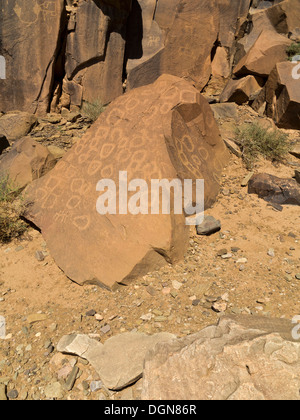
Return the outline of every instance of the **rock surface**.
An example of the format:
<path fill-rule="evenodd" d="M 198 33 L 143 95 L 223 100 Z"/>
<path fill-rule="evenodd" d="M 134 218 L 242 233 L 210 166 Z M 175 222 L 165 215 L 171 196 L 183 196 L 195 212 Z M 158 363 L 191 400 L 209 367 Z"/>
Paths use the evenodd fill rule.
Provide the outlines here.
<path fill-rule="evenodd" d="M 233 71 L 236 76 L 251 74 L 259 76 L 266 77 L 270 74 L 274 67 L 277 63 L 286 60 L 287 56 L 286 49 L 291 45 L 291 41 L 286 37 L 276 33 L 275 31 L 263 30 L 262 32 L 253 46 L 246 55 L 241 60 L 234 69 Z"/>
<path fill-rule="evenodd" d="M 1 80 L 0 98 L 1 110 L 10 111 L 17 109 L 34 113 L 39 109 L 45 112 L 49 103 L 53 73 L 56 65 L 55 59 L 56 53 L 59 48 L 61 24 L 66 18 L 64 0 L 49 0 L 45 2 L 33 0 L 28 1 L 20 0 L 12 0 L 3 4 L 0 17 L 1 37 L 1 55 L 3 52 L 6 62 L 6 80 Z"/>
<path fill-rule="evenodd" d="M 224 90 L 220 96 L 220 102 L 234 102 L 240 105 L 249 101 L 250 97 L 261 90 L 261 86 L 258 83 L 254 76 L 249 75 L 244 78 L 236 80 L 231 80 L 226 86 Z"/>
<path fill-rule="evenodd" d="M 43 146 L 34 141 L 30 137 L 26 137 L 17 141 L 9 152 L 1 157 L 0 162 L 0 176 L 4 177 L 8 175 L 11 181 L 17 186 L 22 189 L 35 180 L 39 179 L 52 169 L 53 169 L 56 163 L 56 159 L 51 154 L 46 147 Z"/>
<path fill-rule="evenodd" d="M 191 336 L 158 345 L 146 356 L 144 372 L 142 399 L 147 400 L 293 400 L 299 400 L 299 385 L 300 362 L 299 358 L 300 342 L 294 342 L 291 335 L 293 324 L 286 320 L 276 320 L 254 317 L 232 317 L 222 319 L 217 326 L 211 326 Z"/>
<path fill-rule="evenodd" d="M 293 77 L 293 72 L 297 66 L 290 62 L 281 62 L 283 63 L 278 63 L 272 72 L 265 87 L 265 99 L 267 103 L 267 107 L 266 112 L 268 116 L 274 119 L 279 127 L 291 129 L 300 129 L 300 99 L 299 80 Z"/>
<path fill-rule="evenodd" d="M 104 178 L 110 178 L 119 186 L 119 171 L 128 171 L 128 182 L 136 178 L 145 180 L 149 186 L 152 179 L 205 179 L 205 207 L 212 205 L 219 191 L 219 177 L 228 157 L 228 152 L 220 137 L 213 115 L 206 100 L 187 82 L 176 77 L 164 75 L 153 85 L 135 90 L 113 102 L 76 146 L 63 157 L 49 176 L 31 186 L 26 192 L 29 202 L 34 203 L 28 210 L 27 217 L 40 227 L 54 259 L 71 279 L 81 284 L 87 283 L 98 284 L 111 288 L 118 283 L 126 283 L 134 278 L 168 262 L 175 262 L 182 258 L 186 249 L 188 236 L 184 215 L 120 214 L 102 216 L 97 212 L 96 205 L 99 195 L 96 190 L 97 183 Z"/>
<path fill-rule="evenodd" d="M 283 179 L 267 174 L 256 174 L 250 179 L 248 186 L 248 192 L 251 194 L 257 194 L 261 198 L 269 202 L 282 205 L 283 204 L 300 205 L 300 188 L 297 182 L 293 179 Z"/>
<path fill-rule="evenodd" d="M 3 115 L 0 119 L 0 132 L 5 135 L 8 140 L 14 140 L 18 139 L 27 135 L 37 122 L 37 118 L 32 114 L 24 112 L 14 112 Z"/>
<path fill-rule="evenodd" d="M 134 383 L 142 377 L 144 361 L 146 355 L 156 344 L 175 339 L 175 335 L 167 333 L 159 333 L 152 336 L 139 333 L 125 333 L 113 337 L 107 340 L 104 345 L 83 335 L 73 335 L 63 337 L 58 344 L 57 351 L 74 354 L 84 358 L 92 365 L 107 388 L 113 390 L 120 390 Z"/>

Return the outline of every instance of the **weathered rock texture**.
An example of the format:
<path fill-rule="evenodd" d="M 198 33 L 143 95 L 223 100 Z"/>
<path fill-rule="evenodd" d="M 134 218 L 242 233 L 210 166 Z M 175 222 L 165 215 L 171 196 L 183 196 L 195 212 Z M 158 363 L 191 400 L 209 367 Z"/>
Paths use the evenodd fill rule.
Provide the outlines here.
<path fill-rule="evenodd" d="M 175 335 L 168 333 L 159 333 L 151 336 L 140 333 L 125 333 L 113 337 L 107 340 L 104 345 L 84 335 L 76 335 L 64 336 L 58 343 L 57 350 L 64 353 L 76 355 L 89 361 L 106 387 L 112 390 L 120 390 L 134 383 L 142 377 L 143 373 L 144 362 L 147 352 L 151 350 L 156 344 L 169 341 L 176 339 Z"/>
<path fill-rule="evenodd" d="M 13 112 L 15 113 L 10 113 L 3 115 L 0 119 L 0 133 L 4 134 L 8 140 L 15 140 L 20 138 L 26 136 L 37 123 L 37 118 L 32 114 L 24 112 Z"/>
<path fill-rule="evenodd" d="M 267 104 L 266 112 L 268 116 L 274 119 L 279 127 L 296 129 L 300 129 L 300 97 L 299 80 L 298 73 L 300 76 L 300 71 L 296 72 L 297 68 L 300 69 L 299 65 L 288 62 L 283 62 L 277 64 L 270 76 L 265 88 L 265 100 Z M 293 77 L 293 71 L 298 78 Z"/>
<path fill-rule="evenodd" d="M 59 48 L 62 22 L 65 18 L 64 0 L 49 0 L 45 1 L 33 0 L 11 0 L 2 3 L 0 19 L 1 34 L 0 43 L 0 54 L 6 58 L 6 80 L 0 80 L 0 106 L 2 111 L 8 111 L 17 109 L 34 113 L 39 109 L 45 112 L 48 105 L 53 79 L 56 57 Z"/>
<path fill-rule="evenodd" d="M 115 100 L 100 117 L 84 137 L 68 152 L 47 177 L 31 186 L 27 191 L 28 200 L 33 203 L 28 213 L 28 218 L 40 227 L 55 260 L 70 278 L 79 283 L 94 283 L 112 287 L 117 283 L 126 283 L 133 278 L 163 264 L 180 260 L 186 249 L 188 235 L 183 214 L 160 215 L 148 214 L 123 214 L 101 216 L 96 210 L 96 202 L 100 195 L 96 190 L 97 183 L 104 178 L 112 179 L 117 185 L 117 203 L 119 199 L 119 171 L 128 171 L 128 182 L 137 178 L 145 180 L 150 190 L 150 179 L 205 179 L 205 204 L 208 208 L 214 201 L 219 190 L 219 177 L 228 157 L 228 152 L 222 140 L 208 103 L 193 86 L 178 77 L 164 75 L 153 85 L 135 90 Z"/>
<path fill-rule="evenodd" d="M 257 194 L 261 198 L 269 202 L 277 204 L 283 204 L 300 205 L 300 188 L 297 182 L 293 179 L 284 179 L 280 178 L 267 174 L 256 174 L 250 179 L 248 187 L 248 192 L 251 194 Z"/>
<path fill-rule="evenodd" d="M 0 158 L 0 177 L 4 177 L 9 176 L 10 180 L 19 188 L 24 188 L 33 181 L 39 179 L 53 169 L 56 163 L 55 157 L 51 154 L 47 148 L 34 141 L 30 137 L 26 137 L 21 139 L 14 144 L 11 150 Z"/>
<path fill-rule="evenodd" d="M 247 17 L 251 0 L 130 0 L 50 0 L 46 1 L 34 0 L 13 0 L 4 3 L 0 19 L 1 34 L 0 51 L 7 63 L 7 80 L 0 80 L 0 98 L 1 110 L 6 111 L 17 109 L 42 114 L 51 110 L 80 107 L 85 102 L 95 102 L 104 105 L 123 93 L 123 83 L 128 79 L 127 87 L 133 88 L 152 83 L 161 75 L 167 73 L 186 78 L 194 83 L 198 89 L 202 89 L 208 82 L 212 73 L 218 77 L 229 77 L 236 47 L 236 39 Z"/>
<path fill-rule="evenodd" d="M 225 318 L 216 326 L 208 327 L 197 334 L 170 342 L 157 345 L 147 356 L 145 362 L 142 399 L 147 400 L 295 400 L 299 400 L 300 372 L 300 342 L 293 342 L 292 331 L 295 325 L 286 320 L 274 320 L 265 318 L 247 317 L 239 317 L 235 319 Z"/>
<path fill-rule="evenodd" d="M 217 51 L 217 58 L 221 55 L 225 61 L 223 65 L 219 62 L 215 62 L 214 70 L 221 72 L 223 76 L 227 76 L 230 58 L 235 46 L 234 42 L 241 25 L 246 18 L 249 9 L 250 1 L 208 0 L 191 0 L 187 2 L 182 0 L 143 0 L 134 2 L 132 19 L 129 23 L 127 57 L 128 80 L 129 88 L 133 88 L 153 82 L 162 74 L 166 73 L 186 78 L 194 83 L 197 88 L 201 90 L 209 81 L 212 70 L 212 61 Z M 139 19 L 138 29 L 132 24 Z M 217 44 L 224 49 L 217 50 Z"/>

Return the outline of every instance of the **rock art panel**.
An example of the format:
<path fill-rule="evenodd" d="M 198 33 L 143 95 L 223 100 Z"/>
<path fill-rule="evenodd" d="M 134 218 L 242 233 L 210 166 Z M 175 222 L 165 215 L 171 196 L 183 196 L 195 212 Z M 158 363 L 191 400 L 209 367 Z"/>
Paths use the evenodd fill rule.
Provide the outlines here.
<path fill-rule="evenodd" d="M 95 190 L 99 180 L 108 178 L 115 181 L 117 189 L 117 204 L 119 200 L 119 171 L 127 171 L 129 183 L 132 179 L 143 179 L 148 183 L 153 179 L 205 179 L 205 204 L 208 208 L 214 201 L 219 190 L 219 179 L 222 169 L 228 158 L 228 154 L 207 101 L 188 82 L 173 76 L 164 75 L 152 85 L 135 90 L 115 100 L 73 149 L 64 156 L 51 173 L 42 180 L 32 184 L 26 191 L 28 201 L 32 204 L 26 217 L 40 227 L 52 254 L 57 263 L 71 279 L 81 284 L 90 283 L 112 288 L 118 283 L 125 284 L 134 278 L 168 262 L 176 262 L 182 258 L 186 249 L 188 234 L 183 214 L 114 214 L 100 215 L 95 208 L 100 193 Z"/>

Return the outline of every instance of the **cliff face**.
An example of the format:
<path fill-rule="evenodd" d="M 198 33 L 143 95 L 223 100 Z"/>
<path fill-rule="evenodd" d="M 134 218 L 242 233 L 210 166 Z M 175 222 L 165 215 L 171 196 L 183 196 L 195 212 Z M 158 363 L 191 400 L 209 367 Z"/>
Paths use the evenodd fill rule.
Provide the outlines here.
<path fill-rule="evenodd" d="M 298 25 L 295 19 L 299 5 L 298 0 L 264 2 L 253 0 L 154 0 L 1 0 L 0 33 L 0 54 L 6 58 L 6 80 L 0 80 L 0 111 L 6 111 L 18 109 L 40 114 L 65 107 L 70 109 L 80 107 L 84 101 L 107 104 L 123 93 L 124 88 L 131 89 L 154 82 L 160 75 L 167 73 L 190 80 L 199 90 L 206 86 L 212 74 L 229 78 L 234 61 L 244 56 L 256 40 L 263 27 L 271 27 L 278 32 L 288 34 Z M 274 5 L 264 10 L 266 3 Z"/>

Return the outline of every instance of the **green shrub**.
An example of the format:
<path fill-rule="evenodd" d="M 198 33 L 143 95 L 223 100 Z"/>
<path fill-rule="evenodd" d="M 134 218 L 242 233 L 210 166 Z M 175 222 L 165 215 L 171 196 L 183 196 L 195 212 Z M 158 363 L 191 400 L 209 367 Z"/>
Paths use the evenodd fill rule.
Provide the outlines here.
<path fill-rule="evenodd" d="M 98 100 L 95 101 L 91 103 L 89 102 L 84 102 L 81 110 L 83 115 L 87 117 L 92 121 L 96 121 L 101 114 L 105 111 L 106 107 Z"/>
<path fill-rule="evenodd" d="M 300 55 L 300 43 L 292 43 L 287 49 L 287 53 L 290 61 L 292 61 L 293 57 L 297 55 Z"/>
<path fill-rule="evenodd" d="M 254 123 L 252 124 L 247 124 L 236 130 L 236 138 L 242 150 L 243 158 L 248 169 L 251 169 L 260 156 L 268 160 L 279 162 L 283 162 L 289 150 L 289 145 L 287 140 L 287 136 L 278 130 L 267 130 Z"/>
<path fill-rule="evenodd" d="M 25 209 L 24 200 L 20 195 L 20 189 L 11 182 L 8 177 L 0 178 L 0 242 L 6 243 L 17 237 L 21 236 L 27 229 L 27 224 L 20 218 L 23 214 Z"/>

